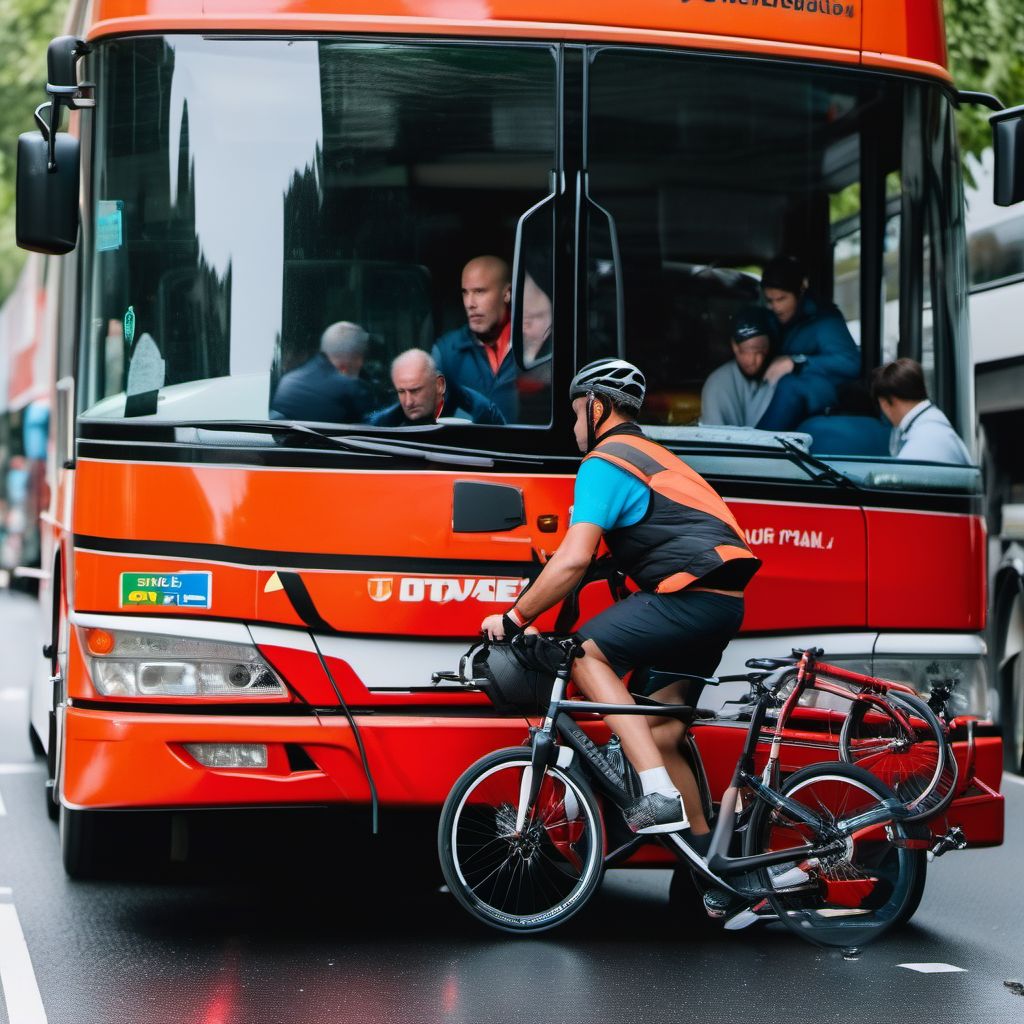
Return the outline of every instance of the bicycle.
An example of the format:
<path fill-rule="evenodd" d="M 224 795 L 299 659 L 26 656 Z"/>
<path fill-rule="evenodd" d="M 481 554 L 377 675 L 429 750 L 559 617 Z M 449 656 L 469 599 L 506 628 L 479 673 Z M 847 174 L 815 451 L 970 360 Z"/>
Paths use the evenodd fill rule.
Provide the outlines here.
<path fill-rule="evenodd" d="M 945 709 L 952 687 L 937 687 L 927 704 L 910 686 L 857 672 L 821 661 L 824 651 L 812 648 L 801 651 L 794 650 L 792 659 L 753 660 L 748 667 L 778 667 L 788 660 L 796 676 L 781 715 L 788 719 L 796 705 L 807 692 L 813 690 L 837 697 L 850 705 L 843 718 L 838 740 L 839 753 L 843 761 L 865 768 L 891 788 L 907 809 L 906 823 L 923 822 L 942 813 L 956 795 L 959 772 L 950 745 Z"/>
<path fill-rule="evenodd" d="M 809 766 L 779 782 L 779 749 L 792 701 L 782 703 L 767 764 L 756 774 L 753 759 L 770 708 L 779 706 L 779 690 L 790 682 L 793 666 L 791 659 L 750 676 L 752 713 L 744 747 L 722 801 L 707 856 L 700 856 L 677 832 L 658 837 L 630 836 L 609 851 L 605 816 L 594 789 L 614 808 L 632 803 L 635 775 L 627 763 L 616 765 L 571 716 L 579 713 L 672 716 L 691 724 L 699 713 L 688 705 L 667 705 L 641 696 L 635 704 L 616 705 L 565 699 L 572 663 L 583 651 L 575 639 L 518 638 L 510 644 L 477 644 L 466 653 L 457 673 L 436 673 L 434 678 L 479 687 L 499 708 L 543 715 L 542 725 L 530 728 L 529 746 L 500 749 L 478 760 L 457 779 L 442 809 L 437 841 L 441 866 L 450 891 L 469 914 L 490 926 L 512 933 L 534 933 L 560 925 L 577 913 L 595 892 L 606 867 L 629 856 L 643 841 L 661 840 L 705 885 L 727 890 L 741 908 L 755 908 L 754 915 L 771 912 L 796 934 L 820 945 L 847 948 L 864 946 L 903 918 L 919 887 L 917 852 L 908 848 L 907 810 L 883 782 L 858 765 L 837 762 Z M 714 686 L 720 679 L 678 674 L 679 678 Z M 613 811 L 606 821 L 617 827 Z"/>

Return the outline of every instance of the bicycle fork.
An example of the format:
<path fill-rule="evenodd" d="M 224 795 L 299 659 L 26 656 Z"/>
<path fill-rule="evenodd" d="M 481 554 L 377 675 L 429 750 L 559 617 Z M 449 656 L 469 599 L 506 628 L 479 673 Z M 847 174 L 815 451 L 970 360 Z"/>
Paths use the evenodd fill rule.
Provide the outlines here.
<path fill-rule="evenodd" d="M 531 747 L 531 764 L 524 769 L 521 781 L 515 827 L 515 834 L 520 835 L 523 831 L 528 813 L 536 801 L 545 773 L 556 761 L 558 752 L 552 733 L 544 729 L 534 729 Z"/>

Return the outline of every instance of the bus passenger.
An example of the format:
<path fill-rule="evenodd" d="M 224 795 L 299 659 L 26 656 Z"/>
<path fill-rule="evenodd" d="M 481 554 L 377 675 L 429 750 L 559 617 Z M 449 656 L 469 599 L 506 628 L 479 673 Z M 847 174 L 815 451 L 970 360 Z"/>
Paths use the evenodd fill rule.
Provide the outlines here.
<path fill-rule="evenodd" d="M 794 430 L 806 418 L 822 411 L 837 400 L 837 385 L 860 374 L 860 353 L 838 308 L 817 299 L 808 290 L 808 280 L 802 265 L 793 257 L 776 257 L 764 267 L 761 282 L 763 293 L 777 326 L 777 340 L 781 343 L 780 354 L 774 358 L 765 371 L 764 380 L 777 386 L 771 401 L 757 425 L 759 429 L 779 431 Z"/>
<path fill-rule="evenodd" d="M 768 312 L 761 307 L 751 306 L 741 311 L 735 319 L 731 342 L 734 359 L 719 367 L 709 375 L 702 390 L 700 423 L 710 425 L 728 425 L 752 427 L 760 420 L 773 396 L 775 387 L 763 378 L 770 354 L 771 328 Z"/>
<path fill-rule="evenodd" d="M 872 392 L 886 417 L 894 425 L 890 440 L 890 454 L 899 459 L 939 462 L 958 465 L 971 465 L 972 461 L 968 451 L 947 418 L 928 398 L 922 366 L 910 358 L 900 358 L 874 370 L 872 381 Z"/>
<path fill-rule="evenodd" d="M 362 422 L 372 408 L 372 393 L 368 384 L 359 378 L 367 350 L 368 336 L 366 330 L 354 323 L 343 321 L 329 325 L 321 336 L 320 351 L 305 363 L 282 376 L 270 404 L 272 418 L 307 420 L 331 423 Z"/>
<path fill-rule="evenodd" d="M 522 352 L 524 369 L 519 373 L 516 383 L 518 402 L 518 422 L 532 424 L 549 422 L 551 411 L 551 343 L 553 320 L 553 305 L 550 297 L 528 271 L 524 276 L 522 302 Z"/>
<path fill-rule="evenodd" d="M 502 413 L 494 404 L 472 389 L 448 385 L 444 376 L 438 370 L 433 358 L 422 349 L 413 348 L 402 353 L 392 361 L 391 379 L 399 400 L 395 404 L 370 416 L 369 423 L 376 426 L 410 426 L 436 423 L 441 417 L 458 417 L 474 423 L 500 425 L 506 423 Z"/>
<path fill-rule="evenodd" d="M 690 673 L 711 674 L 743 619 L 743 591 L 761 564 L 747 547 L 740 527 L 721 498 L 700 475 L 666 449 L 645 436 L 636 421 L 646 393 L 645 377 L 635 365 L 610 357 L 586 365 L 570 383 L 575 440 L 584 457 L 576 478 L 571 522 L 565 538 L 533 583 L 506 612 L 486 616 L 480 628 L 492 640 L 510 639 L 528 629 L 531 622 L 563 600 L 581 580 L 603 537 L 618 569 L 630 576 L 640 589 L 596 615 L 577 629 L 586 656 L 574 662 L 572 680 L 591 701 L 616 704 L 633 703 L 623 679 L 632 670 L 670 662 Z M 639 775 L 643 795 L 623 813 L 632 831 L 645 834 L 689 830 L 681 837 L 703 854 L 711 842 L 693 774 L 679 750 L 684 725 L 675 719 L 657 720 L 612 714 L 605 717 Z M 675 682 L 645 694 L 670 703 L 678 699 L 683 684 Z M 655 682 L 645 672 L 642 687 Z"/>
<path fill-rule="evenodd" d="M 516 387 L 517 371 L 510 344 L 511 271 L 507 262 L 497 256 L 483 255 L 470 260 L 463 268 L 461 282 L 462 298 L 467 320 L 466 324 L 441 336 L 434 345 L 431 353 L 439 371 L 451 385 L 470 389 L 492 402 L 500 409 L 506 422 L 515 422 L 517 418 Z"/>

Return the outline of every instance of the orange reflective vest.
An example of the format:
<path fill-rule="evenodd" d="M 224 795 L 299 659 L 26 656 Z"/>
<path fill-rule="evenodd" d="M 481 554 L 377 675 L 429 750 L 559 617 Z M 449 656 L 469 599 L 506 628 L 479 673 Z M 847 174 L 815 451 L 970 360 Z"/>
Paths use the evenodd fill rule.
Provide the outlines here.
<path fill-rule="evenodd" d="M 703 586 L 726 590 L 743 590 L 762 564 L 746 546 L 741 529 L 722 498 L 698 473 L 661 445 L 643 436 L 638 427 L 630 425 L 603 437 L 585 458 L 600 458 L 629 472 L 650 488 L 650 500 L 646 514 L 638 523 L 606 532 L 605 540 L 617 566 L 646 591 L 664 593 L 679 591 L 700 580 Z"/>

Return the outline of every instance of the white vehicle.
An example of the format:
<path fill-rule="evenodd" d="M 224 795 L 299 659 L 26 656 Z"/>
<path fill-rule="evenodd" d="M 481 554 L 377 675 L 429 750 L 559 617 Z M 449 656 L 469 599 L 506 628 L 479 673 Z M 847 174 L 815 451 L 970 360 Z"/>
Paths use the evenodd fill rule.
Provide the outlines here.
<path fill-rule="evenodd" d="M 1024 427 L 1024 217 L 1019 209 L 998 207 L 991 204 L 991 151 L 971 166 L 977 188 L 968 192 L 968 236 L 971 334 L 975 368 L 976 396 L 988 505 L 990 587 L 989 624 L 993 690 L 998 699 L 998 720 L 1002 723 L 1007 768 L 1024 772 L 1024 447 L 1021 443 Z"/>

